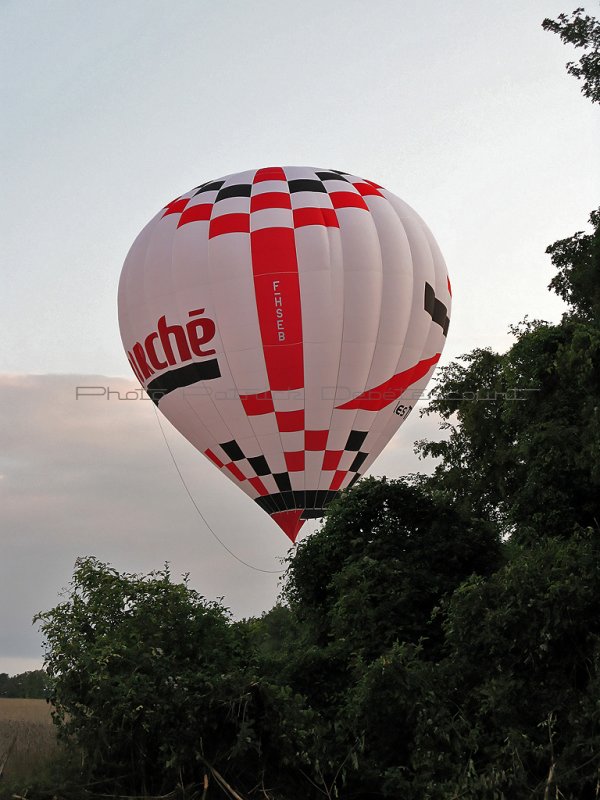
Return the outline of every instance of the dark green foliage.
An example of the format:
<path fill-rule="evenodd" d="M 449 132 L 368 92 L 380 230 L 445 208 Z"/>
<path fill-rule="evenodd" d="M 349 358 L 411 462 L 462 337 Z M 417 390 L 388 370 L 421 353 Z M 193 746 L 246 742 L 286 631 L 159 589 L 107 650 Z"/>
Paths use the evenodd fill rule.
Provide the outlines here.
<path fill-rule="evenodd" d="M 415 796 L 413 791 L 415 775 L 413 767 L 415 742 L 424 708 L 430 706 L 430 697 L 434 683 L 435 664 L 424 658 L 421 646 L 396 642 L 382 655 L 370 662 L 364 662 L 357 668 L 354 684 L 349 690 L 343 708 L 343 714 L 349 730 L 361 743 L 357 760 L 357 771 L 351 775 L 351 784 L 360 790 L 360 796 L 396 797 L 409 798 Z"/>
<path fill-rule="evenodd" d="M 473 786 L 488 782 L 507 796 L 543 796 L 549 781 L 566 798 L 592 797 L 600 765 L 600 713 L 597 702 L 600 631 L 600 541 L 594 532 L 574 536 L 570 541 L 550 539 L 533 548 L 516 548 L 508 564 L 487 580 L 476 578 L 465 583 L 444 610 L 447 656 L 439 663 L 440 676 L 452 682 L 453 696 L 443 690 L 439 702 L 458 704 L 464 729 L 456 731 L 453 750 L 439 740 L 435 746 L 455 760 L 458 744 L 460 763 L 470 762 Z"/>
<path fill-rule="evenodd" d="M 432 662 L 419 646 L 396 643 L 386 653 L 357 669 L 353 686 L 349 690 L 341 714 L 347 728 L 347 736 L 360 738 L 356 771 L 348 775 L 349 784 L 359 797 L 445 798 L 465 797 L 475 800 L 556 796 L 572 799 L 594 797 L 600 764 L 600 713 L 597 702 L 600 648 L 600 543 L 591 532 L 566 540 L 549 540 L 533 548 L 514 548 L 508 563 L 487 579 L 476 575 L 461 586 L 439 612 L 445 635 L 445 655 Z"/>
<path fill-rule="evenodd" d="M 425 637 L 427 651 L 439 641 L 439 626 L 431 617 L 432 611 L 442 598 L 472 573 L 487 574 L 499 564 L 499 544 L 490 526 L 461 514 L 450 502 L 441 496 L 433 497 L 420 488 L 405 481 L 369 478 L 362 481 L 342 501 L 331 508 L 324 526 L 319 532 L 301 542 L 289 563 L 285 588 L 285 596 L 297 617 L 310 623 L 317 635 L 317 643 L 324 646 L 334 643 L 337 651 L 343 650 L 348 658 L 374 658 L 385 652 L 396 640 L 416 643 Z"/>
<path fill-rule="evenodd" d="M 443 370 L 427 413 L 438 412 L 450 433 L 449 440 L 437 443 L 423 442 L 419 444 L 422 454 L 441 457 L 442 461 L 435 471 L 434 485 L 451 498 L 499 523 L 504 532 L 516 531 L 518 538 L 546 535 L 568 535 L 577 526 L 595 525 L 600 518 L 600 327 L 568 316 L 559 326 L 540 323 L 525 324 L 515 331 L 519 340 L 506 354 L 500 355 L 487 350 L 476 350 Z"/>
<path fill-rule="evenodd" d="M 454 586 L 422 615 L 424 638 L 435 624 L 442 638 L 433 651 L 425 638 L 417 643 L 393 636 L 391 627 L 375 646 L 358 613 L 339 640 L 333 633 L 325 646 L 317 612 L 336 618 L 336 593 L 312 609 L 278 606 L 260 619 L 231 624 L 219 606 L 207 603 L 163 572 L 149 577 L 123 576 L 91 559 L 79 563 L 68 600 L 43 617 L 49 642 L 55 649 L 48 658 L 60 728 L 77 741 L 96 780 L 101 776 L 107 789 L 156 790 L 210 776 L 206 798 L 221 796 L 216 774 L 244 798 L 264 789 L 272 800 L 322 797 L 444 799 L 544 798 L 558 789 L 566 799 L 593 797 L 600 766 L 600 538 L 591 530 L 566 538 L 546 538 L 530 546 L 505 545 L 505 564 L 499 565 L 496 547 L 488 563 L 478 549 L 479 569 L 466 579 L 460 558 Z M 400 495 L 428 507 L 421 491 L 404 484 L 370 480 L 362 491 L 359 483 L 346 499 L 356 523 L 378 517 L 360 498 L 377 496 L 392 508 Z M 360 573 L 356 542 L 353 557 L 358 588 L 372 577 L 373 550 Z M 287 579 L 291 595 L 299 590 L 292 561 Z M 343 558 L 329 575 L 332 586 L 347 566 Z M 306 552 L 297 564 L 304 578 L 309 565 Z M 398 603 L 410 609 L 415 600 L 398 594 Z M 390 599 L 381 597 L 388 614 L 395 612 Z M 334 518 L 318 536 L 335 531 Z M 442 575 L 449 580 L 453 568 L 446 566 Z"/>
<path fill-rule="evenodd" d="M 218 765 L 237 744 L 239 707 L 245 703 L 245 691 L 240 671 L 243 656 L 225 610 L 218 603 L 206 601 L 186 585 L 172 582 L 167 568 L 147 576 L 123 575 L 92 558 L 80 559 L 63 603 L 38 617 L 47 645 L 46 668 L 51 680 L 55 719 L 62 737 L 76 741 L 85 758 L 90 775 L 96 779 L 102 777 L 116 787 L 157 790 L 183 779 L 193 780 L 190 770 L 199 769 L 203 758 Z"/>
<path fill-rule="evenodd" d="M 558 272 L 548 287 L 556 292 L 564 301 L 570 305 L 575 315 L 585 321 L 600 325 L 600 209 L 591 212 L 589 221 L 593 228 L 592 234 L 578 232 L 571 237 L 557 241 L 545 251 L 551 255 L 551 260 Z"/>
<path fill-rule="evenodd" d="M 556 20 L 545 19 L 542 24 L 544 29 L 559 34 L 562 41 L 584 51 L 578 63 L 570 62 L 566 66 L 569 73 L 578 79 L 582 80 L 582 93 L 593 102 L 600 102 L 600 21 L 586 14 L 584 8 L 578 8 L 570 15 L 560 14 Z"/>
<path fill-rule="evenodd" d="M 13 698 L 42 699 L 47 696 L 48 678 L 44 670 L 34 670 L 10 676 L 6 673 L 0 673 L 0 697 Z"/>

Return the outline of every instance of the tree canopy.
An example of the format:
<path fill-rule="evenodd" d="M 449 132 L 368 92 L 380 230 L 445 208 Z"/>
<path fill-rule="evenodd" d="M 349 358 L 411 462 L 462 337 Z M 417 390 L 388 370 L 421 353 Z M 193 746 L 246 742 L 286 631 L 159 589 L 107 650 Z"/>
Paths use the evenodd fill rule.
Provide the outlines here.
<path fill-rule="evenodd" d="M 547 18 L 542 23 L 543 28 L 558 34 L 563 42 L 584 51 L 579 61 L 567 63 L 567 69 L 570 74 L 582 81 L 582 93 L 593 102 L 600 102 L 600 22 L 592 16 L 586 14 L 584 8 L 579 7 L 569 15 L 561 13 L 555 21 Z"/>
<path fill-rule="evenodd" d="M 0 673 L 0 697 L 29 699 L 33 698 L 42 699 L 46 697 L 48 685 L 48 679 L 44 670 L 33 670 L 10 676 L 6 673 Z"/>

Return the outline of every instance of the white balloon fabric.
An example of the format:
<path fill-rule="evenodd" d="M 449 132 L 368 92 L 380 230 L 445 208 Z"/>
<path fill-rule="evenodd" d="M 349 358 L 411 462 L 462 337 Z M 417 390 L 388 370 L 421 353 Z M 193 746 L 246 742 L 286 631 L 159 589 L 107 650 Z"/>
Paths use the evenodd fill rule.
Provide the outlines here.
<path fill-rule="evenodd" d="M 451 291 L 444 260 L 428 227 L 406 203 L 377 184 L 341 171 L 298 167 L 271 167 L 234 174 L 200 185 L 166 205 L 138 235 L 125 261 L 119 287 L 119 320 L 123 344 L 135 375 L 158 407 L 181 433 L 276 521 L 293 542 L 306 519 L 322 517 L 326 506 L 367 470 L 408 415 L 438 363 L 448 329 Z"/>

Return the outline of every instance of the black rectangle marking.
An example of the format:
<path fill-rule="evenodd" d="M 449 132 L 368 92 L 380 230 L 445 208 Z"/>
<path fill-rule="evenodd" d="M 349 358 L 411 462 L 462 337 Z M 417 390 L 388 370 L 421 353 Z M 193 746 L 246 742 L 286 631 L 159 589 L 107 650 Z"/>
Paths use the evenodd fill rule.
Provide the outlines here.
<path fill-rule="evenodd" d="M 290 193 L 305 191 L 310 191 L 326 193 L 327 190 L 322 182 L 318 180 L 304 179 L 296 179 L 288 181 Z"/>
<path fill-rule="evenodd" d="M 195 193 L 194 196 L 196 196 L 199 194 L 212 191 L 218 191 L 223 185 L 225 181 L 214 181 L 201 185 Z"/>
<path fill-rule="evenodd" d="M 368 454 L 363 452 L 358 452 L 349 468 L 349 471 L 355 472 L 359 470 L 362 465 L 367 457 Z"/>
<path fill-rule="evenodd" d="M 238 444 L 234 439 L 230 441 L 219 445 L 224 452 L 234 461 L 241 460 L 245 458 L 244 454 Z"/>
<path fill-rule="evenodd" d="M 367 435 L 367 432 L 361 431 L 352 430 L 349 435 L 346 445 L 345 444 L 344 450 L 349 451 L 358 451 L 363 443 Z"/>
<path fill-rule="evenodd" d="M 240 184 L 236 185 L 224 186 L 218 192 L 215 202 L 218 202 L 225 199 L 236 197 L 250 197 L 252 188 L 251 184 Z"/>
<path fill-rule="evenodd" d="M 350 182 L 339 173 L 332 171 L 315 172 L 315 174 L 323 181 L 328 180 L 338 180 L 346 182 Z"/>
<path fill-rule="evenodd" d="M 247 459 L 254 470 L 257 476 L 263 476 L 271 474 L 268 464 L 265 457 L 261 455 L 262 456 L 251 457 Z"/>
<path fill-rule="evenodd" d="M 430 284 L 426 282 L 425 284 L 424 301 L 424 307 L 425 311 L 433 317 L 434 312 L 435 308 L 435 293 L 433 288 Z"/>
<path fill-rule="evenodd" d="M 291 491 L 291 484 L 289 475 L 286 471 L 286 473 L 274 473 L 273 476 L 277 485 L 281 492 Z"/>
<path fill-rule="evenodd" d="M 152 380 L 147 386 L 146 391 L 151 400 L 158 405 L 163 396 L 178 388 L 186 387 L 201 381 L 215 379 L 221 377 L 218 359 L 209 360 L 195 363 L 169 371 Z"/>

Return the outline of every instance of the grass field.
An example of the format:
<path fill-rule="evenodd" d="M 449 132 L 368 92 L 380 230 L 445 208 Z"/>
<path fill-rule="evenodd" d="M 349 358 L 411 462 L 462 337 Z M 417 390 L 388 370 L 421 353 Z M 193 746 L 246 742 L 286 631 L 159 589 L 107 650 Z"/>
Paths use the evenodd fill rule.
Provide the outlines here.
<path fill-rule="evenodd" d="M 58 747 L 50 713 L 50 707 L 45 700 L 0 698 L 0 769 L 2 783 L 13 783 L 21 781 L 29 781 L 40 775 L 57 754 Z"/>

